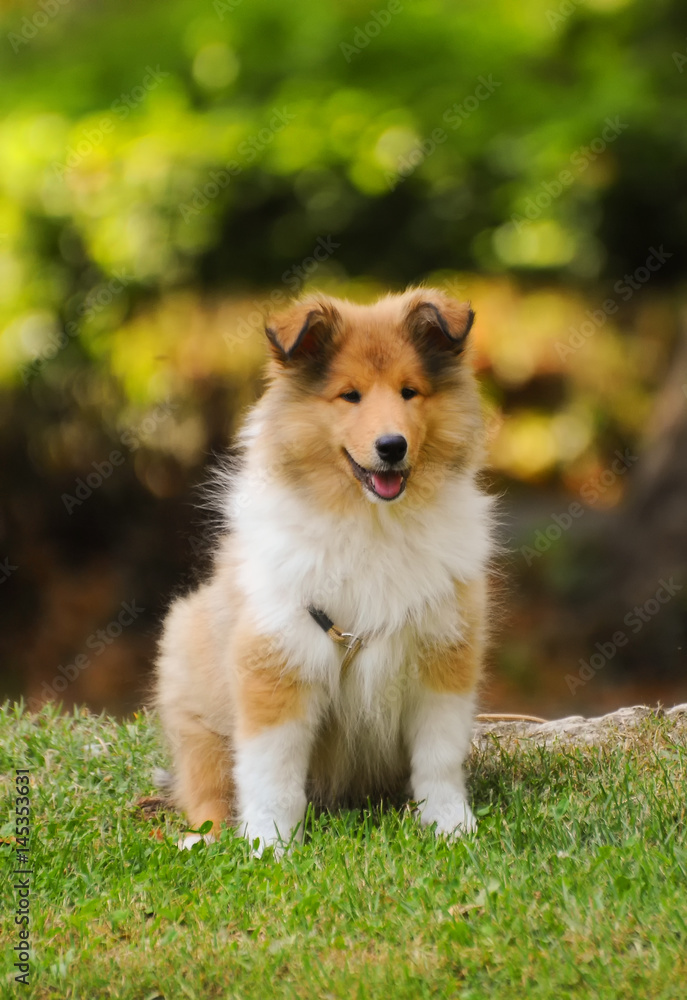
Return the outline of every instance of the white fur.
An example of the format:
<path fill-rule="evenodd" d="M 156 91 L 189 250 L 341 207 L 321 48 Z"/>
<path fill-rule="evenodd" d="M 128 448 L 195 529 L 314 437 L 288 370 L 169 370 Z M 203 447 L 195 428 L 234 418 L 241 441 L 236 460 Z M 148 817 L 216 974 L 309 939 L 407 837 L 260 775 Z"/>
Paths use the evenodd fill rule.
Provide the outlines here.
<path fill-rule="evenodd" d="M 367 774 L 393 772 L 394 762 L 407 750 L 411 760 L 411 783 L 423 824 L 437 823 L 438 833 L 453 835 L 474 828 L 474 819 L 466 801 L 462 765 L 469 745 L 474 697 L 434 693 L 422 687 L 417 676 L 417 649 L 428 642 L 451 644 L 465 636 L 466 624 L 456 598 L 455 582 L 469 583 L 485 576 L 490 553 L 491 499 L 480 492 L 471 474 L 438 470 L 429 497 L 417 506 L 407 494 L 395 504 L 366 504 L 347 519 L 316 509 L 273 470 L 260 468 L 252 449 L 261 436 L 261 404 L 257 404 L 244 431 L 245 463 L 227 473 L 221 490 L 223 510 L 231 529 L 226 552 L 244 602 L 243 609 L 261 635 L 272 637 L 280 652 L 314 695 L 307 720 L 286 723 L 234 742 L 234 778 L 237 790 L 239 827 L 249 840 L 281 849 L 294 838 L 300 839 L 306 804 L 306 781 L 318 723 L 326 711 L 336 724 L 336 773 L 332 789 L 344 790 L 346 778 L 364 763 Z M 342 629 L 364 637 L 365 643 L 344 677 L 341 670 L 342 650 L 314 622 L 307 610 L 310 605 L 320 608 Z M 208 720 L 218 734 L 234 724 L 222 717 L 228 700 L 218 691 Z M 224 644 L 224 596 L 218 589 L 212 598 L 218 650 Z"/>
<path fill-rule="evenodd" d="M 459 640 L 465 627 L 455 600 L 455 580 L 467 582 L 482 576 L 489 556 L 488 524 L 491 499 L 481 494 L 470 479 L 457 477 L 446 481 L 431 506 L 399 514 L 402 503 L 393 512 L 379 504 L 373 517 L 357 515 L 345 521 L 315 510 L 277 480 L 251 488 L 249 471 L 239 476 L 237 488 L 253 500 L 232 513 L 240 585 L 260 632 L 272 635 L 305 681 L 324 686 L 332 709 L 356 750 L 350 760 L 363 753 L 382 760 L 397 751 L 405 715 L 414 710 L 414 699 L 421 701 L 415 713 L 415 798 L 427 800 L 421 810 L 424 823 L 436 822 L 440 833 L 472 828 L 475 822 L 465 800 L 461 766 L 470 738 L 473 700 L 421 692 L 415 683 L 414 654 L 420 640 Z M 293 752 L 283 733 L 263 735 L 247 757 L 239 756 L 239 772 L 245 776 L 241 813 L 249 835 L 268 843 L 275 842 L 275 825 L 285 841 L 302 817 L 305 795 L 297 796 Z M 341 650 L 312 620 L 306 608 L 311 605 L 323 609 L 342 628 L 367 639 L 342 684 Z M 277 809 L 270 803 L 284 778 L 276 779 L 282 766 L 288 768 L 293 806 Z M 308 761 L 298 755 L 298 774 L 304 777 Z M 434 785 L 428 778 L 433 763 L 438 768 Z"/>
<path fill-rule="evenodd" d="M 236 477 L 225 504 L 236 550 L 240 585 L 261 633 L 287 637 L 282 644 L 296 667 L 322 679 L 323 658 L 333 670 L 339 660 L 326 655 L 332 644 L 322 633 L 319 642 L 312 639 L 318 628 L 308 620 L 307 605 L 322 607 L 344 630 L 388 639 L 409 624 L 425 636 L 449 637 L 456 626 L 454 608 L 454 580 L 468 582 L 482 576 L 488 560 L 491 498 L 481 493 L 470 477 L 454 474 L 441 483 L 431 504 L 413 509 L 412 499 L 405 496 L 395 505 L 379 504 L 344 519 L 318 510 L 277 478 L 252 469 L 249 461 Z"/>
<path fill-rule="evenodd" d="M 306 722 L 291 721 L 265 730 L 258 735 L 237 742 L 234 775 L 237 789 L 239 812 L 239 828 L 250 842 L 260 841 L 255 853 L 260 854 L 266 846 L 275 845 L 279 852 L 294 838 L 302 840 L 306 801 L 305 787 L 314 728 Z"/>
<path fill-rule="evenodd" d="M 216 840 L 215 836 L 211 833 L 203 835 L 195 833 L 189 833 L 180 838 L 177 844 L 178 850 L 190 850 L 196 843 L 203 842 L 210 844 Z"/>
<path fill-rule="evenodd" d="M 407 735 L 411 750 L 411 788 L 414 799 L 419 802 L 419 815 L 424 826 L 436 823 L 436 833 L 450 836 L 473 830 L 476 824 L 466 798 L 463 770 L 463 762 L 469 747 L 475 697 L 429 691 L 421 688 L 417 692 L 410 715 Z"/>

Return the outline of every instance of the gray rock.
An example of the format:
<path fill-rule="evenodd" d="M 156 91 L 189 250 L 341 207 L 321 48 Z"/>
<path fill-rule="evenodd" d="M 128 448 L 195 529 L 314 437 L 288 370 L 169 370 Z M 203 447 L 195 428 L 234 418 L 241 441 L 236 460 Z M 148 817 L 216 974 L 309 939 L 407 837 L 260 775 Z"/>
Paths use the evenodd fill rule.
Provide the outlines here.
<path fill-rule="evenodd" d="M 476 722 L 473 737 L 473 745 L 481 750 L 487 749 L 497 739 L 500 744 L 514 744 L 525 740 L 549 747 L 555 744 L 598 745 L 628 735 L 649 718 L 666 718 L 687 735 L 687 702 L 665 710 L 641 705 L 623 708 L 599 717 L 587 718 L 580 716 L 572 716 L 548 722 L 523 721 L 518 719 L 503 721 L 489 720 Z"/>

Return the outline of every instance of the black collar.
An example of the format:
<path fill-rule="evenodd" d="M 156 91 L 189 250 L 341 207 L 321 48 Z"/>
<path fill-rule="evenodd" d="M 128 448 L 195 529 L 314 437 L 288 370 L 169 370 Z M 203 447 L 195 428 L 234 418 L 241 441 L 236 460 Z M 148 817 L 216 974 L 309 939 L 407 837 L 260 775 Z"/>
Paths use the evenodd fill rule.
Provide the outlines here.
<path fill-rule="evenodd" d="M 308 609 L 309 614 L 318 625 L 335 643 L 347 647 L 342 662 L 342 673 L 346 670 L 363 644 L 362 638 L 351 633 L 344 632 L 335 625 L 325 612 L 310 605 Z"/>

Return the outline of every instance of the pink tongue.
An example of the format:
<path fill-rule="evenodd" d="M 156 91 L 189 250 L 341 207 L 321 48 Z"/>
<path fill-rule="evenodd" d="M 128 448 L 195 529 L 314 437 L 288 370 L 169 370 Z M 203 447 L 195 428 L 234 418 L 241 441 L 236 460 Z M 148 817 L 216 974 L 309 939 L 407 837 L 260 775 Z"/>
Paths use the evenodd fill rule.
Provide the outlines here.
<path fill-rule="evenodd" d="M 399 493 L 401 489 L 403 478 L 401 474 L 392 472 L 384 473 L 372 473 L 372 479 L 375 491 L 380 496 L 388 499 L 396 497 Z"/>

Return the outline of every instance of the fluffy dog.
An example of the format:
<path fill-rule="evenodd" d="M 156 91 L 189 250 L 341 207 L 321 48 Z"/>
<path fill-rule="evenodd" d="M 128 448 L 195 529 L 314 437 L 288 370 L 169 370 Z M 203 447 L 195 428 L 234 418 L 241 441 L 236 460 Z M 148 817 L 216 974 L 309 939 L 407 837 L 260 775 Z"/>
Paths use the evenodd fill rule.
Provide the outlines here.
<path fill-rule="evenodd" d="M 241 459 L 226 475 L 222 503 L 228 530 L 218 543 L 212 575 L 206 584 L 172 605 L 164 627 L 157 670 L 156 704 L 174 756 L 176 798 L 193 826 L 232 820 L 258 850 L 301 837 L 307 800 L 329 805 L 408 791 L 417 802 L 421 820 L 446 836 L 472 830 L 475 822 L 466 798 L 463 763 L 468 748 L 485 641 L 486 573 L 490 552 L 490 500 L 475 483 L 483 455 L 483 425 L 476 383 L 467 357 L 473 310 L 433 289 L 415 289 L 363 306 L 321 295 L 311 295 L 271 321 L 266 331 L 271 355 L 266 392 L 250 413 L 240 436 Z"/>

